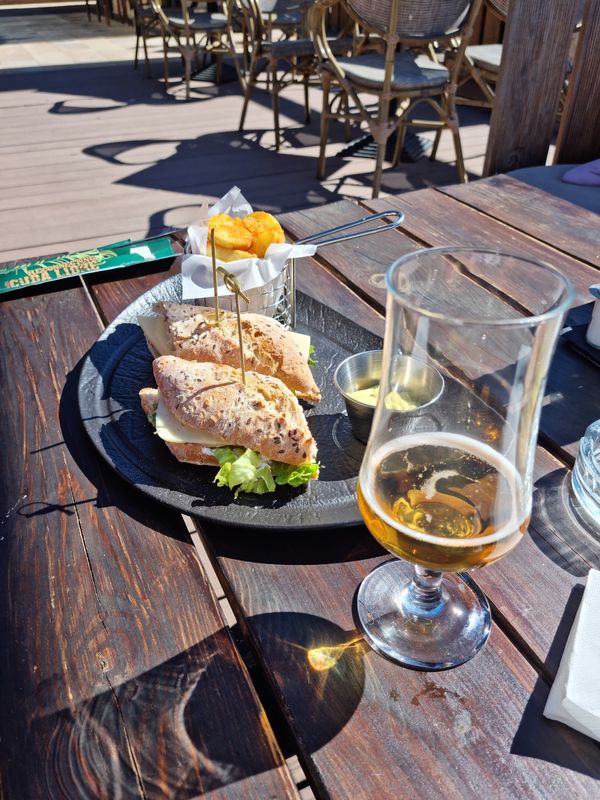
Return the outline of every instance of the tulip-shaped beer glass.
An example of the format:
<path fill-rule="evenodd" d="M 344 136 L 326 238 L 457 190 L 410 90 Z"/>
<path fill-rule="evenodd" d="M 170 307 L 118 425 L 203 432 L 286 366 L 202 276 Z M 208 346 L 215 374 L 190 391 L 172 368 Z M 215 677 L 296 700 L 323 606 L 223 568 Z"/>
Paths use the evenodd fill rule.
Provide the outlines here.
<path fill-rule="evenodd" d="M 488 602 L 466 571 L 497 561 L 515 546 L 528 527 L 532 497 L 532 475 L 538 426 L 546 377 L 559 330 L 575 294 L 569 281 L 552 267 L 516 255 L 462 248 L 436 248 L 415 252 L 396 261 L 387 272 L 388 300 L 381 383 L 371 433 L 359 475 L 358 500 L 361 513 L 372 535 L 389 551 L 400 558 L 380 565 L 362 582 L 357 595 L 357 615 L 365 636 L 374 649 L 401 663 L 424 669 L 443 669 L 468 661 L 484 644 L 489 633 L 491 617 Z M 397 365 L 407 354 L 438 370 L 444 381 L 444 390 L 434 403 L 399 412 L 394 396 L 407 390 L 400 383 Z"/>

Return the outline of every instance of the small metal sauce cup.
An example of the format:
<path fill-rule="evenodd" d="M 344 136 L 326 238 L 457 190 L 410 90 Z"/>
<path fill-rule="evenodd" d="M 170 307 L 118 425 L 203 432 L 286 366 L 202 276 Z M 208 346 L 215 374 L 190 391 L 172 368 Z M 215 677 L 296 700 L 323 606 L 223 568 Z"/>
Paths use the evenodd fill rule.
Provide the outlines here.
<path fill-rule="evenodd" d="M 364 351 L 349 357 L 339 364 L 334 374 L 334 384 L 344 399 L 352 430 L 356 438 L 364 443 L 368 442 L 375 407 L 357 400 L 350 396 L 355 391 L 372 387 L 380 383 L 383 351 Z M 411 356 L 400 356 L 395 363 L 393 391 L 406 392 L 418 403 L 416 407 L 405 411 L 394 409 L 394 413 L 405 414 L 416 414 L 439 398 L 444 388 L 444 380 L 437 369 Z"/>

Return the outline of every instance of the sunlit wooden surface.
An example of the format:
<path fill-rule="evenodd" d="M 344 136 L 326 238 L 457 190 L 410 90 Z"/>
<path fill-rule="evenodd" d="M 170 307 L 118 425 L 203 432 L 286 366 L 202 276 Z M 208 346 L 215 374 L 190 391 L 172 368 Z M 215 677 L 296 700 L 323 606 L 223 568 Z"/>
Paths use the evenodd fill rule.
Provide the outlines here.
<path fill-rule="evenodd" d="M 253 204 L 277 212 L 318 205 L 346 197 L 361 199 L 370 197 L 372 160 L 354 157 L 334 158 L 345 146 L 343 127 L 332 127 L 333 140 L 328 149 L 328 177 L 321 183 L 315 178 L 320 99 L 318 87 L 311 90 L 312 122 L 308 127 L 302 124 L 302 89 L 283 92 L 281 103 L 284 142 L 280 153 L 274 153 L 270 96 L 257 90 L 249 107 L 246 132 L 237 133 L 242 97 L 237 81 L 221 85 L 192 81 L 192 101 L 186 104 L 178 60 L 172 60 L 170 87 L 164 88 L 159 39 L 149 40 L 153 78 L 145 79 L 143 67 L 133 71 L 134 35 L 131 27 L 114 22 L 110 27 L 71 8 L 1 8 L 0 13 L 0 114 L 3 120 L 0 129 L 0 260 L 5 260 L 111 242 L 129 236 L 144 236 L 166 225 L 187 225 L 197 217 L 202 203 L 213 200 L 237 183 Z M 392 193 L 456 182 L 451 136 L 444 135 L 435 163 L 426 158 L 384 170 L 383 193 Z M 488 127 L 488 112 L 462 108 L 462 137 L 468 171 L 474 178 L 481 174 Z"/>

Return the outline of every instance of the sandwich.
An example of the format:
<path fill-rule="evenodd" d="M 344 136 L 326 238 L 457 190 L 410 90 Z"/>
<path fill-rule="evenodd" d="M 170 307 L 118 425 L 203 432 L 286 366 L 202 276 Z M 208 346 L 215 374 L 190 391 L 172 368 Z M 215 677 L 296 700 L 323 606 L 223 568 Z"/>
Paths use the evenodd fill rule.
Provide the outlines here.
<path fill-rule="evenodd" d="M 220 486 L 226 486 L 235 491 L 261 494 L 274 491 L 277 485 L 300 486 L 318 477 L 319 466 L 316 462 L 317 448 L 297 398 L 278 378 L 246 370 L 246 385 L 242 383 L 241 370 L 227 365 L 191 362 L 172 356 L 161 356 L 153 361 L 153 372 L 158 388 L 143 388 L 139 393 L 142 408 L 160 437 L 177 460 L 191 464 L 220 466 L 214 481 Z"/>
<path fill-rule="evenodd" d="M 240 362 L 237 316 L 230 312 L 224 312 L 218 326 L 213 324 L 214 308 L 160 301 L 152 307 L 158 316 L 137 318 L 154 355 L 173 355 L 189 361 L 209 362 L 238 367 Z M 241 317 L 245 365 L 248 370 L 278 378 L 301 399 L 318 403 L 321 395 L 310 368 L 310 338 L 289 332 L 278 321 L 260 314 L 242 312 Z"/>

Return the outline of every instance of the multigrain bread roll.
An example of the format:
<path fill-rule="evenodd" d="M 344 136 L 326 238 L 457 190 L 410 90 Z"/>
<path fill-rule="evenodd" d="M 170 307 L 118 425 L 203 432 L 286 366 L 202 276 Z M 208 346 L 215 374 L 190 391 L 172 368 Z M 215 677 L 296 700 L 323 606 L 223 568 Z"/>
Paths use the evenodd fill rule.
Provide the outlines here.
<path fill-rule="evenodd" d="M 161 399 L 178 423 L 196 434 L 200 441 L 194 443 L 182 442 L 165 442 L 176 458 L 193 463 L 216 463 L 209 448 L 223 446 L 247 448 L 270 460 L 295 465 L 315 463 L 317 449 L 298 400 L 278 378 L 246 371 L 246 386 L 242 383 L 240 370 L 224 365 L 186 361 L 174 356 L 162 356 L 153 361 L 153 371 L 159 390 L 141 389 L 140 400 L 146 414 L 153 415 Z M 201 440 L 206 436 L 209 446 Z"/>
<path fill-rule="evenodd" d="M 279 322 L 263 315 L 251 313 L 241 314 L 246 369 L 265 375 L 270 375 L 278 378 L 301 398 L 314 402 L 319 402 L 321 395 L 307 362 L 293 338 Z M 172 355 L 188 360 L 217 363 L 238 367 L 240 362 L 238 332 L 236 315 L 230 312 L 223 312 L 224 317 L 218 326 L 208 325 L 205 319 L 214 313 L 212 309 L 186 304 L 163 302 L 154 304 L 154 310 L 165 319 Z"/>
<path fill-rule="evenodd" d="M 163 440 L 166 446 L 178 461 L 198 465 L 218 465 L 218 462 L 212 453 L 212 450 L 202 443 L 176 442 L 167 440 Z M 156 415 L 160 399 L 160 393 L 158 389 L 152 388 L 144 388 L 139 393 L 140 400 L 143 411 L 150 418 Z"/>

